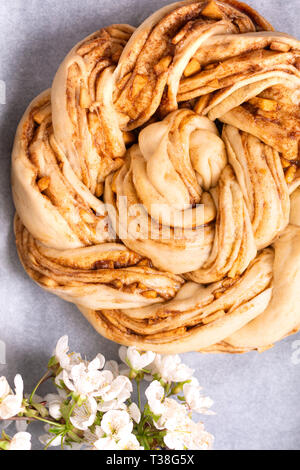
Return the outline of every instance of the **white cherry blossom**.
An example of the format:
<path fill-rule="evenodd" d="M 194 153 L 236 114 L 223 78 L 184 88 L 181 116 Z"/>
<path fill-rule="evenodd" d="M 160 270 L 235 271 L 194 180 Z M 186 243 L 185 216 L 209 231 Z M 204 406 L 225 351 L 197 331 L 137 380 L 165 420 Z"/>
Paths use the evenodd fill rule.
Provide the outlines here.
<path fill-rule="evenodd" d="M 164 389 L 158 381 L 153 381 L 146 391 L 149 407 L 154 414 L 159 416 L 159 420 L 153 421 L 156 427 L 161 430 L 166 429 L 167 433 L 164 439 L 166 446 L 171 449 L 181 450 L 188 449 L 207 449 L 211 447 L 212 443 L 212 436 L 204 431 L 202 423 L 195 424 L 190 418 L 188 414 L 189 409 L 186 406 L 171 398 L 164 398 Z"/>
<path fill-rule="evenodd" d="M 74 427 L 80 430 L 86 431 L 89 427 L 93 425 L 95 421 L 97 412 L 97 404 L 96 400 L 92 397 L 88 397 L 81 406 L 77 405 L 74 409 L 70 420 Z"/>
<path fill-rule="evenodd" d="M 131 395 L 133 389 L 132 384 L 128 377 L 123 376 L 119 376 L 112 381 L 109 388 L 106 392 L 101 395 L 101 400 L 98 405 L 99 411 L 105 412 L 114 409 L 121 409 L 125 408 L 124 405 L 125 401 L 129 399 Z"/>
<path fill-rule="evenodd" d="M 124 402 L 125 401 L 129 398 L 133 389 L 132 384 L 128 377 L 124 376 L 118 376 L 117 378 L 113 380 L 111 384 L 109 389 L 102 395 L 104 400 L 110 400 L 118 398 Z"/>
<path fill-rule="evenodd" d="M 16 433 L 10 442 L 7 450 L 14 451 L 24 451 L 31 450 L 31 437 L 30 433 L 26 432 L 18 432 L 17 435 Z"/>
<path fill-rule="evenodd" d="M 81 361 L 81 357 L 80 354 L 77 354 L 73 353 L 69 354 L 68 336 L 63 336 L 58 340 L 54 353 L 55 358 L 63 369 L 79 363 Z"/>
<path fill-rule="evenodd" d="M 48 404 L 46 405 L 49 410 L 49 412 L 50 416 L 56 420 L 60 420 L 62 416 L 61 411 L 61 406 L 64 400 L 64 397 L 58 394 L 48 394 L 45 396 L 45 400 Z"/>
<path fill-rule="evenodd" d="M 90 363 L 82 358 L 80 354 L 69 352 L 68 337 L 64 336 L 58 342 L 54 354 L 60 366 L 54 382 L 58 391 L 41 398 L 35 394 L 34 399 L 35 403 L 40 403 L 48 408 L 52 424 L 45 427 L 46 433 L 39 438 L 46 448 L 60 446 L 76 450 L 85 447 L 95 450 L 144 450 L 138 439 L 137 424 L 141 424 L 143 414 L 138 405 L 132 401 L 133 382 L 142 378 L 151 378 L 152 382 L 145 391 L 149 409 L 153 413 L 147 420 L 147 427 L 154 439 L 153 444 L 166 448 L 178 450 L 184 449 L 201 450 L 212 448 L 213 437 L 206 432 L 202 423 L 196 423 L 191 420 L 192 411 L 208 414 L 213 401 L 202 395 L 198 380 L 193 377 L 193 370 L 182 363 L 179 355 L 163 356 L 150 352 L 142 352 L 133 347 L 128 348 L 122 347 L 119 354 L 124 363 L 119 364 L 115 361 L 105 362 L 105 358 L 100 353 Z M 11 389 L 5 377 L 0 377 L 0 418 L 5 422 L 19 414 L 31 410 L 28 399 L 23 401 L 23 380 L 19 374 L 15 378 L 15 394 Z M 31 436 L 26 432 L 27 424 L 23 421 L 17 427 L 17 433 L 13 439 L 5 438 L 2 447 L 14 450 L 31 449 Z M 68 429 L 70 422 L 77 437 Z M 58 436 L 52 431 L 51 427 L 57 427 Z M 42 414 L 43 407 L 36 411 Z M 137 377 L 139 371 L 145 372 Z M 162 438 L 161 430 L 165 431 Z M 182 391 L 184 396 L 179 396 Z"/>
<path fill-rule="evenodd" d="M 69 349 L 68 340 L 68 336 L 63 336 L 58 340 L 54 353 L 56 359 L 62 368 L 63 368 L 69 365 L 70 359 L 68 355 Z"/>
<path fill-rule="evenodd" d="M 102 362 L 99 357 L 90 363 L 84 361 L 74 366 L 69 370 L 63 370 L 63 381 L 68 389 L 83 397 L 90 396 L 100 396 L 107 392 L 110 388 L 111 383 L 113 379 L 113 374 L 109 371 L 101 371 L 97 369 L 102 366 Z"/>
<path fill-rule="evenodd" d="M 111 437 L 117 441 L 124 439 L 130 434 L 132 433 L 133 427 L 133 423 L 129 415 L 126 411 L 114 410 L 110 410 L 103 416 L 101 424 L 101 428 L 106 435 L 106 436 Z"/>
<path fill-rule="evenodd" d="M 196 423 L 189 419 L 182 425 L 178 425 L 178 427 L 172 430 L 169 430 L 164 438 L 164 442 L 169 449 L 180 450 L 208 450 L 212 448 L 213 440 L 213 436 L 205 431 L 202 423 Z"/>
<path fill-rule="evenodd" d="M 100 427 L 101 433 L 100 433 L 99 428 L 97 432 L 98 436 L 98 440 L 93 442 L 93 446 L 95 450 L 144 450 L 144 447 L 141 446 L 135 435 L 131 434 L 125 437 L 120 440 L 116 440 L 113 436 L 106 436 Z M 100 436 L 102 432 L 102 437 Z"/>
<path fill-rule="evenodd" d="M 97 370 L 103 369 L 103 368 L 105 364 L 105 357 L 101 354 L 100 353 L 89 363 L 89 367 L 92 371 L 92 369 Z"/>
<path fill-rule="evenodd" d="M 128 408 L 128 412 L 130 416 L 137 424 L 140 422 L 141 418 L 141 412 L 139 408 L 136 403 L 132 403 Z"/>
<path fill-rule="evenodd" d="M 121 450 L 144 450 L 144 447 L 140 445 L 140 444 L 135 435 L 134 434 L 130 434 L 127 438 L 123 439 L 118 442 L 118 449 Z"/>
<path fill-rule="evenodd" d="M 94 444 L 94 449 L 97 450 L 119 450 L 118 444 L 117 443 L 115 439 L 111 436 L 107 437 L 103 437 L 98 439 Z"/>
<path fill-rule="evenodd" d="M 107 412 L 111 410 L 125 410 L 127 409 L 126 405 L 122 402 L 119 402 L 116 398 L 115 400 L 107 401 L 102 401 L 98 402 L 98 411 L 102 412 L 103 413 Z"/>
<path fill-rule="evenodd" d="M 126 364 L 130 366 L 130 368 L 137 372 L 147 368 L 150 364 L 154 361 L 156 354 L 150 351 L 142 352 L 138 351 L 135 347 L 131 347 L 127 348 L 122 346 L 119 350 L 119 355 L 121 360 Z"/>
<path fill-rule="evenodd" d="M 109 360 L 111 361 L 106 361 L 104 368 L 104 370 L 108 370 L 109 371 L 113 374 L 113 378 L 115 378 L 119 376 L 120 374 L 119 368 L 119 364 L 115 361 L 113 360 Z"/>
<path fill-rule="evenodd" d="M 209 409 L 213 405 L 213 401 L 208 397 L 201 395 L 200 390 L 201 392 L 201 386 L 200 388 L 198 382 L 195 378 L 189 383 L 183 384 L 183 391 L 186 403 L 189 409 L 196 412 L 203 414 L 215 414 Z"/>
<path fill-rule="evenodd" d="M 150 367 L 152 375 L 158 375 L 165 383 L 176 382 L 183 382 L 191 379 L 193 375 L 194 370 L 190 368 L 181 362 L 181 358 L 177 355 L 173 355 L 163 356 L 157 354 L 153 362 Z"/>
<path fill-rule="evenodd" d="M 11 418 L 19 414 L 23 409 L 22 405 L 23 397 L 23 387 L 24 389 L 22 377 L 18 374 L 14 379 L 15 389 L 15 394 L 13 394 L 5 378 L 1 377 L 1 384 L 0 407 L 0 418 L 6 420 Z"/>
<path fill-rule="evenodd" d="M 175 400 L 171 398 L 166 398 L 163 403 L 163 410 L 161 415 L 157 422 L 155 422 L 155 426 L 159 429 L 173 430 L 178 428 L 184 426 L 189 419 L 185 405 L 180 404 Z"/>
<path fill-rule="evenodd" d="M 163 402 L 165 391 L 161 384 L 157 381 L 153 381 L 146 390 L 145 393 L 149 406 L 151 410 L 154 414 L 159 416 L 163 413 L 165 408 Z"/>
<path fill-rule="evenodd" d="M 101 427 L 97 425 L 96 425 L 92 431 L 88 428 L 84 433 L 84 440 L 85 444 L 92 446 L 94 446 L 94 444 L 98 439 L 103 437 L 104 435 L 104 433 Z"/>
<path fill-rule="evenodd" d="M 54 354 L 61 367 L 70 373 L 74 367 L 79 366 L 85 365 L 90 370 L 96 370 L 103 369 L 105 363 L 105 359 L 102 354 L 98 354 L 93 361 L 89 362 L 83 360 L 80 354 L 76 353 L 69 353 L 68 336 L 64 336 L 59 339 Z"/>

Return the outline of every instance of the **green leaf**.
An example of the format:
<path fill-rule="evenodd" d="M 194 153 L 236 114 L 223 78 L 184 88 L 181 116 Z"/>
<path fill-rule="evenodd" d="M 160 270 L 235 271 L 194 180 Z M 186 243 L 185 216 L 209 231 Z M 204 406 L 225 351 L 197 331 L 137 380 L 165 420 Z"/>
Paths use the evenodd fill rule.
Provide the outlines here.
<path fill-rule="evenodd" d="M 151 411 L 148 403 L 147 403 L 144 408 L 144 412 L 143 415 L 146 416 L 152 416 L 152 412 Z"/>
<path fill-rule="evenodd" d="M 160 378 L 159 373 L 158 375 L 157 373 L 153 375 L 153 378 L 158 381 L 161 381 L 161 376 Z"/>
<path fill-rule="evenodd" d="M 6 434 L 4 430 L 2 430 L 2 434 L 1 434 L 3 439 L 9 441 L 12 439 Z"/>
<path fill-rule="evenodd" d="M 151 417 L 153 418 L 154 422 L 158 422 L 158 421 L 161 417 L 161 415 L 155 415 L 155 414 L 151 412 Z"/>
<path fill-rule="evenodd" d="M 39 413 L 36 409 L 27 409 L 24 414 L 26 417 L 30 418 L 34 418 L 38 417 Z"/>
<path fill-rule="evenodd" d="M 10 445 L 11 444 L 7 441 L 0 441 L 0 449 L 3 450 L 8 450 Z"/>
<path fill-rule="evenodd" d="M 32 405 L 38 412 L 42 418 L 45 418 L 49 416 L 49 414 L 47 408 L 43 405 L 39 403 L 32 403 Z"/>
<path fill-rule="evenodd" d="M 69 431 L 67 435 L 73 442 L 80 443 L 82 442 L 82 440 L 75 432 L 71 431 Z"/>
<path fill-rule="evenodd" d="M 50 369 L 55 366 L 59 364 L 59 363 L 56 358 L 55 356 L 52 356 L 49 361 L 48 364 L 48 368 Z"/>
<path fill-rule="evenodd" d="M 94 422 L 95 427 L 96 426 L 100 426 L 101 424 L 102 419 L 103 415 L 103 413 L 99 412 L 97 412 L 96 418 Z"/>
<path fill-rule="evenodd" d="M 49 431 L 49 433 L 56 435 L 54 436 L 59 436 L 63 434 L 65 434 L 66 430 L 66 426 L 64 425 L 58 425 L 58 426 L 50 428 Z"/>
<path fill-rule="evenodd" d="M 60 409 L 62 416 L 65 422 L 67 422 L 69 418 L 72 406 L 72 402 L 65 402 L 61 405 Z"/>

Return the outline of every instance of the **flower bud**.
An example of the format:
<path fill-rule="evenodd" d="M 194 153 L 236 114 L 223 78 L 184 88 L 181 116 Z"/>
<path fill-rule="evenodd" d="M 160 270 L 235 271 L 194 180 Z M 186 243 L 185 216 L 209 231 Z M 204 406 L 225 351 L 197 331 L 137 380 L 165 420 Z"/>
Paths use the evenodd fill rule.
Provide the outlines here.
<path fill-rule="evenodd" d="M 172 394 L 176 395 L 180 393 L 183 389 L 183 385 L 184 384 L 181 383 L 177 384 L 174 388 L 173 386 L 172 393 Z"/>
<path fill-rule="evenodd" d="M 136 378 L 137 377 L 137 373 L 132 369 L 131 368 L 129 375 L 130 380 L 132 380 Z"/>

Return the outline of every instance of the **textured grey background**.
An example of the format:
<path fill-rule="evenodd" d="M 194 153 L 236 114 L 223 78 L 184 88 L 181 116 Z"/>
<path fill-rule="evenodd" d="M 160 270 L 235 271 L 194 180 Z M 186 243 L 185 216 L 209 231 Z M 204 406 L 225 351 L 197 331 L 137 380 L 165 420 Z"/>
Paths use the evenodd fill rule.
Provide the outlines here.
<path fill-rule="evenodd" d="M 67 332 L 73 349 L 81 352 L 91 358 L 100 351 L 110 358 L 117 358 L 118 346 L 98 336 L 75 307 L 41 290 L 25 274 L 18 261 L 14 244 L 12 225 L 14 211 L 10 191 L 10 154 L 15 130 L 25 108 L 34 97 L 49 86 L 59 64 L 71 47 L 80 40 L 101 27 L 114 22 L 126 22 L 136 25 L 157 8 L 171 2 L 164 0 L 0 0 L 0 80 L 6 81 L 7 91 L 6 105 L 0 104 L 0 156 L 1 160 L 0 179 L 0 223 L 0 341 L 6 342 L 7 354 L 7 366 L 0 365 L 0 375 L 7 375 L 11 380 L 17 371 L 23 374 L 28 392 L 41 376 L 58 338 Z M 188 364 L 197 370 L 197 375 L 205 390 L 215 401 L 216 416 L 205 418 L 206 428 L 216 436 L 215 449 L 300 449 L 300 365 L 293 365 L 291 361 L 293 342 L 298 338 L 294 335 L 263 354 L 251 353 L 240 356 L 187 354 L 184 358 Z M 299 37 L 299 0 L 249 0 L 250 4 L 261 12 L 278 29 Z M 38 434 L 41 430 L 38 424 L 31 429 Z"/>

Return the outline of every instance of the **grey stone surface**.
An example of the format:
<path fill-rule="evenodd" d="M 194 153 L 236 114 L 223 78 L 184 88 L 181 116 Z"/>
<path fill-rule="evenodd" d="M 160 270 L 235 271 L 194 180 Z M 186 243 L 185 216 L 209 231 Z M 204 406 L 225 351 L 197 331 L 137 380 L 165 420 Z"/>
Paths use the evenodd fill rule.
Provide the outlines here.
<path fill-rule="evenodd" d="M 26 276 L 17 258 L 12 227 L 14 210 L 11 198 L 10 181 L 10 154 L 17 124 L 29 102 L 39 93 L 51 85 L 51 81 L 59 64 L 72 46 L 87 35 L 105 25 L 115 22 L 126 22 L 136 25 L 159 6 L 170 2 L 163 0 L 0 0 L 0 79 L 6 82 L 6 104 L 0 104 L 0 156 L 1 160 L 0 179 L 0 226 L 0 340 L 6 344 L 6 365 L 0 365 L 0 375 L 7 375 L 11 380 L 18 371 L 22 374 L 28 391 L 32 388 L 42 374 L 58 338 L 64 334 L 68 334 L 73 349 L 81 352 L 91 358 L 100 351 L 110 358 L 117 358 L 118 346 L 98 336 L 75 307 L 43 291 Z M 184 358 L 190 366 L 196 369 L 199 379 L 205 390 L 215 401 L 216 416 L 205 418 L 206 428 L 216 436 L 215 449 L 300 449 L 300 365 L 293 365 L 291 359 L 297 336 L 286 339 L 264 354 L 250 353 L 243 356 L 186 354 Z M 248 0 L 278 29 L 299 37 L 299 0 Z M 41 433 L 40 425 L 34 425 L 32 429 L 35 435 Z"/>

